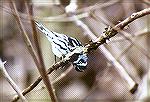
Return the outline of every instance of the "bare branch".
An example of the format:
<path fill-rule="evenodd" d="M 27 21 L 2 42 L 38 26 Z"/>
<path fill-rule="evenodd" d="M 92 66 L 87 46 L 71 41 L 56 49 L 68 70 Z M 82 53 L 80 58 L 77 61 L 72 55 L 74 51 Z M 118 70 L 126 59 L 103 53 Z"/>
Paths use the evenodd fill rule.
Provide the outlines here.
<path fill-rule="evenodd" d="M 89 49 L 87 50 L 90 51 L 96 49 L 102 44 L 106 43 L 106 39 L 107 40 L 114 36 L 127 25 L 135 20 L 139 18 L 150 14 L 150 8 L 146 8 L 146 9 L 140 11 L 132 14 L 131 16 L 127 18 L 123 21 L 118 24 L 112 28 L 108 30 L 106 30 L 105 35 L 107 36 L 101 36 L 95 40 L 96 41 L 89 43 L 91 44 L 89 44 L 85 46 Z"/>
<path fill-rule="evenodd" d="M 5 68 L 4 63 L 5 65 L 6 61 L 4 62 L 2 62 L 1 58 L 0 61 L 0 70 L 1 70 L 3 75 L 5 78 L 16 92 L 20 98 L 21 98 L 22 102 L 28 102 L 24 96 L 23 95 L 21 91 L 17 85 L 12 79 L 9 75 Z"/>

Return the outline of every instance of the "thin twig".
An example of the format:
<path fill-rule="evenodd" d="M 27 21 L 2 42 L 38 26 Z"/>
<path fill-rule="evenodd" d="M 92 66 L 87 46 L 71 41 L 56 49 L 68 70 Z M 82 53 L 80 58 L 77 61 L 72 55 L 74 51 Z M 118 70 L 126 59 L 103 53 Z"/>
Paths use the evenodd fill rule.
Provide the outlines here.
<path fill-rule="evenodd" d="M 15 17 L 21 31 L 22 36 L 27 47 L 29 51 L 29 52 L 31 55 L 37 67 L 40 66 L 39 61 L 38 63 L 38 58 L 32 44 L 25 30 L 23 25 L 19 16 L 19 12 L 18 14 L 17 9 L 13 1 L 11 0 L 10 1 L 10 7 L 12 8 L 12 12 L 14 12 L 13 15 Z"/>
<path fill-rule="evenodd" d="M 79 9 L 76 11 L 77 15 L 76 15 L 78 19 L 81 19 L 89 16 L 89 12 L 93 11 L 94 10 L 106 7 L 114 4 L 118 2 L 120 0 L 114 0 L 116 1 L 112 0 L 110 1 L 108 2 L 110 3 L 103 3 L 103 6 L 100 2 L 100 4 L 95 4 L 91 6 L 86 7 Z M 57 15 L 58 16 L 44 17 L 40 18 L 42 17 L 35 17 L 31 16 L 32 19 L 40 20 L 41 21 L 56 22 L 64 22 L 73 21 L 73 17 L 68 17 L 66 13 L 65 14 Z M 10 13 L 8 14 L 12 14 L 15 13 L 11 11 L 13 10 L 11 10 L 7 7 L 5 5 L 5 7 L 1 5 L 0 4 L 0 9 L 1 7 L 4 11 Z M 27 20 L 28 20 L 28 15 L 27 15 L 24 13 L 19 12 L 21 18 Z"/>
<path fill-rule="evenodd" d="M 132 35 L 122 30 L 121 32 L 120 30 L 120 32 L 125 39 L 127 40 L 133 45 L 142 53 L 149 59 L 150 59 L 150 56 L 148 52 L 143 48 L 138 45 L 134 42 L 132 41 L 131 37 L 133 37 Z M 108 21 L 104 19 L 104 16 L 102 12 L 101 11 L 101 15 L 100 18 L 95 15 L 92 13 L 92 17 L 95 17 L 93 18 L 100 21 L 101 20 L 102 20 L 104 24 L 108 25 L 115 26 L 115 25 Z M 110 42 L 123 41 L 117 37 L 116 39 L 118 40 L 112 41 Z M 139 37 L 144 35 L 146 34 L 137 34 L 137 36 L 133 36 L 135 37 Z M 145 33 L 144 32 L 148 34 L 148 33 L 147 29 L 146 29 L 141 32 Z"/>
<path fill-rule="evenodd" d="M 52 80 L 52 84 L 54 84 L 58 82 L 66 76 L 67 76 L 70 71 L 71 73 L 71 71 L 73 68 L 73 66 L 70 66 L 69 68 L 64 71 L 60 76 L 59 74 L 59 78 L 58 76 L 53 82 Z"/>
<path fill-rule="evenodd" d="M 30 15 L 32 15 L 32 7 L 31 7 L 30 11 L 28 6 L 27 3 L 25 3 L 28 14 L 29 15 L 32 26 L 33 36 L 34 36 L 34 40 L 37 50 L 39 58 L 40 65 L 41 66 L 37 67 L 40 73 L 40 75 L 41 75 L 45 85 L 46 85 L 47 88 L 51 99 L 52 101 L 53 102 L 57 102 L 57 99 L 52 87 L 51 83 L 46 73 L 46 70 L 43 59 L 42 54 L 41 48 L 38 41 L 39 41 L 38 36 L 35 25 L 34 21 L 32 20 Z"/>
<path fill-rule="evenodd" d="M 27 100 L 23 95 L 21 91 L 17 85 L 12 79 L 9 75 L 7 71 L 6 70 L 5 66 L 3 65 L 7 62 L 2 62 L 1 58 L 0 61 L 0 71 L 2 71 L 2 73 L 5 78 L 16 92 L 20 98 L 21 98 L 22 102 L 29 102 Z"/>

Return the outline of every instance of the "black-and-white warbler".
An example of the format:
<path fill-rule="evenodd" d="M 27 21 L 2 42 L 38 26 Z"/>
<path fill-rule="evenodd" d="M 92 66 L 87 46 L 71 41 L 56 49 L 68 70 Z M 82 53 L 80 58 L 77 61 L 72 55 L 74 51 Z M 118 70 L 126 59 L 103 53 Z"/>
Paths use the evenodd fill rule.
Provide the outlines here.
<path fill-rule="evenodd" d="M 36 21 L 35 22 L 35 23 L 37 27 L 48 39 L 51 43 L 52 47 L 52 51 L 54 54 L 55 55 L 60 58 L 62 57 L 65 58 L 67 54 L 72 52 L 76 49 L 80 49 L 82 50 L 83 48 L 82 44 L 76 39 L 63 34 L 55 33 L 57 32 L 50 31 L 40 23 Z M 81 72 L 85 70 L 83 69 L 86 69 L 88 57 L 87 58 L 87 54 L 83 53 L 83 51 L 79 52 L 78 54 L 78 56 L 77 60 L 73 61 L 73 64 L 75 68 L 75 70 Z"/>

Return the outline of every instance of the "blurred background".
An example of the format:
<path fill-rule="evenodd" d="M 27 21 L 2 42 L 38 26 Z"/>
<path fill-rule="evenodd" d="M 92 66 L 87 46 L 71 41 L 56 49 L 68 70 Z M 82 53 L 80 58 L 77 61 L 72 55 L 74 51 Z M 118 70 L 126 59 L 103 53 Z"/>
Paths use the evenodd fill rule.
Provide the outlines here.
<path fill-rule="evenodd" d="M 150 64 L 150 17 L 149 15 L 138 19 L 131 23 L 122 31 L 108 41 L 104 46 L 123 67 L 135 82 L 139 83 L 139 87 L 137 91 L 133 94 L 131 94 L 126 82 L 125 81 L 116 70 L 114 64 L 108 61 L 104 51 L 99 49 L 91 52 L 88 56 L 88 65 L 86 71 L 81 73 L 77 72 L 73 69 L 67 71 L 68 69 L 73 67 L 72 65 L 61 68 L 53 72 L 49 77 L 52 82 L 54 82 L 53 86 L 55 90 L 59 102 L 73 101 L 82 102 L 114 102 L 118 101 L 127 102 L 131 101 L 142 102 L 148 102 L 150 99 L 150 91 L 149 87 L 150 83 L 150 76 L 149 72 Z M 3 61 L 8 61 L 5 65 L 6 69 L 11 77 L 17 84 L 21 90 L 25 89 L 27 87 L 36 80 L 39 75 L 39 73 L 31 56 L 28 51 L 23 39 L 19 28 L 13 15 L 9 5 L 9 1 L 0 0 L 0 13 L 1 17 L 0 22 L 0 56 Z M 77 5 L 78 7 L 74 13 L 80 21 L 84 23 L 94 35 L 98 37 L 103 34 L 105 28 L 109 26 L 113 26 L 117 24 L 122 21 L 133 13 L 144 9 L 150 7 L 149 0 L 81 0 L 77 0 Z M 28 2 L 33 8 L 33 18 L 45 25 L 48 29 L 60 33 L 65 34 L 72 37 L 77 38 L 84 45 L 90 41 L 91 39 L 81 26 L 77 25 L 74 20 L 71 16 L 67 14 L 65 7 L 70 4 L 70 0 L 28 0 Z M 51 49 L 51 45 L 47 39 L 42 33 L 38 31 L 40 37 L 40 41 L 44 62 L 47 69 L 54 63 L 54 55 Z M 40 84 L 36 88 L 26 95 L 29 102 L 51 102 L 47 91 L 42 81 Z M 33 40 L 32 29 L 31 24 L 28 17 L 25 5 L 21 0 L 16 0 L 15 3 L 20 14 L 21 20 L 28 35 L 34 47 L 35 47 Z M 0 102 L 10 102 L 16 93 L 2 75 L 0 71 Z M 63 73 L 65 76 L 56 81 Z"/>

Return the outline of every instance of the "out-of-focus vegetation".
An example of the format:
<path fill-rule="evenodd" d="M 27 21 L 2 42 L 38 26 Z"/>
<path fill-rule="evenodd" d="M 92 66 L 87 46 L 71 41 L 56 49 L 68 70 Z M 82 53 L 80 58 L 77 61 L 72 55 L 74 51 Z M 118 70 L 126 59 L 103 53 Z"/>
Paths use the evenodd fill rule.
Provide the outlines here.
<path fill-rule="evenodd" d="M 59 101 L 64 102 L 73 100 L 80 101 L 90 101 L 95 102 L 108 101 L 112 102 L 118 100 L 126 102 L 126 101 L 149 102 L 150 92 L 149 86 L 150 82 L 149 66 L 150 60 L 150 17 L 149 15 L 138 19 L 133 22 L 121 32 L 110 40 L 107 45 L 104 45 L 124 68 L 133 79 L 135 81 L 139 84 L 139 88 L 134 95 L 130 93 L 125 81 L 121 78 L 119 73 L 115 69 L 113 63 L 109 62 L 102 52 L 98 49 L 90 53 L 88 57 L 88 64 L 87 68 L 84 72 L 80 73 L 75 71 L 74 69 L 67 73 L 66 76 L 53 85 L 57 96 Z M 20 33 L 19 28 L 16 22 L 9 6 L 9 2 L 1 0 L 0 5 L 0 55 L 3 61 L 7 61 L 5 66 L 7 71 L 20 88 L 22 90 L 30 85 L 39 75 L 33 60 L 28 51 L 25 45 L 22 37 Z M 84 22 L 97 37 L 101 35 L 106 27 L 109 25 L 113 26 L 117 24 L 129 16 L 133 13 L 149 7 L 150 5 L 148 0 L 108 0 L 110 1 L 102 0 L 78 0 L 77 4 L 78 6 L 76 13 L 80 19 L 80 20 Z M 34 18 L 44 24 L 49 29 L 56 32 L 65 34 L 73 37 L 79 39 L 82 43 L 84 45 L 90 41 L 90 38 L 84 33 L 82 28 L 76 25 L 73 21 L 69 19 L 69 15 L 67 15 L 65 11 L 65 7 L 69 4 L 69 0 L 34 0 L 32 1 L 28 1 L 33 7 Z M 31 102 L 49 102 L 50 99 L 46 88 L 43 88 L 44 85 L 42 81 L 36 88 L 26 95 L 26 98 Z M 45 36 L 40 32 L 38 32 L 40 37 L 40 44 L 41 44 L 44 61 L 46 68 L 49 68 L 54 62 L 54 56 L 51 50 L 51 46 L 49 42 Z M 8 82 L 4 79 L 0 72 L 0 102 L 10 102 L 16 93 L 10 86 Z M 16 0 L 16 5 L 20 15 L 26 31 L 33 44 L 33 38 L 32 33 L 31 26 L 25 7 L 24 3 L 22 1 Z M 55 80 L 70 67 L 61 68 L 53 72 L 49 77 L 51 81 Z"/>

